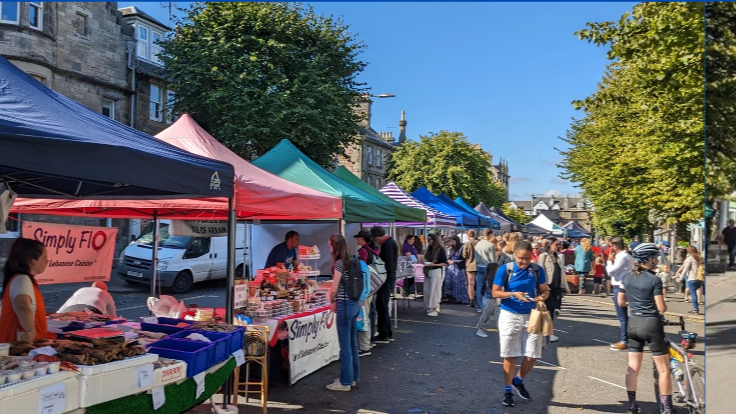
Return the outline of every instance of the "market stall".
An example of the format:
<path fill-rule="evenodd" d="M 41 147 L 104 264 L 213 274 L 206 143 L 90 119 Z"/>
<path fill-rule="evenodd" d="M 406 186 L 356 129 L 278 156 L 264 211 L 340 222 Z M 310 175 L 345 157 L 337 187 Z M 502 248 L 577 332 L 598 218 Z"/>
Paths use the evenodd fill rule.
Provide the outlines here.
<path fill-rule="evenodd" d="M 575 221 L 571 221 L 566 224 L 562 226 L 567 232 L 567 236 L 573 238 L 591 238 L 591 233 L 585 229 L 576 222 Z"/>
<path fill-rule="evenodd" d="M 500 222 L 491 215 L 486 215 L 479 212 L 475 210 L 466 203 L 461 197 L 457 197 L 454 201 L 455 203 L 466 211 L 477 214 L 481 217 L 487 219 L 488 223 L 485 227 L 489 228 L 492 230 L 501 230 Z"/>
<path fill-rule="evenodd" d="M 426 188 L 422 186 L 411 194 L 414 198 L 447 215 L 455 218 L 458 227 L 467 228 L 478 228 L 480 220 L 477 216 L 464 211 L 456 207 L 450 205 L 433 194 Z"/>
<path fill-rule="evenodd" d="M 501 223 L 501 227 L 500 231 L 503 233 L 514 232 L 522 231 L 522 225 L 511 219 L 507 216 L 499 209 L 493 205 L 490 209 L 482 202 L 476 206 L 475 210 L 482 214 L 489 216 L 494 218 Z"/>

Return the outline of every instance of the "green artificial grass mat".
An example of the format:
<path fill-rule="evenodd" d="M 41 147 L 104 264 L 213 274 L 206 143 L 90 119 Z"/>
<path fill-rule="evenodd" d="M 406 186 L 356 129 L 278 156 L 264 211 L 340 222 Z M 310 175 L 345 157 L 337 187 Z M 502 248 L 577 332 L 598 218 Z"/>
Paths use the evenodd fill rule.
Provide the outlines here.
<path fill-rule="evenodd" d="M 201 397 L 195 400 L 196 384 L 193 378 L 189 378 L 180 384 L 173 383 L 164 387 L 166 399 L 163 406 L 154 411 L 151 393 L 141 393 L 100 404 L 87 408 L 87 414 L 180 414 L 207 400 L 221 388 L 236 367 L 235 358 L 231 358 L 228 362 L 216 371 L 205 376 L 205 389 Z"/>

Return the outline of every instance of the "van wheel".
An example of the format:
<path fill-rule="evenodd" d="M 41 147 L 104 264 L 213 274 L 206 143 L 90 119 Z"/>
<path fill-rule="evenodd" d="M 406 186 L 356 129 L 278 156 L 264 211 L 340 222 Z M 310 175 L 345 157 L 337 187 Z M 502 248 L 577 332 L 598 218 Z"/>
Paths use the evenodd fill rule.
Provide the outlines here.
<path fill-rule="evenodd" d="M 244 269 L 242 264 L 238 266 L 237 267 L 235 271 L 235 277 L 240 278 L 244 277 L 243 276 L 243 269 Z"/>
<path fill-rule="evenodd" d="M 181 271 L 177 276 L 174 281 L 170 289 L 172 293 L 179 294 L 185 293 L 191 289 L 193 285 L 192 275 L 185 271 Z"/>

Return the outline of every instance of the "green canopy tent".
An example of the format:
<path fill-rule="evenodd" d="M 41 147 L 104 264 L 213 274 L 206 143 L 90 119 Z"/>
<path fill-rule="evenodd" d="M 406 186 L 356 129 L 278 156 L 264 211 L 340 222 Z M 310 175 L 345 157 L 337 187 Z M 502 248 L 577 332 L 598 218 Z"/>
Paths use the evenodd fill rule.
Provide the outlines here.
<path fill-rule="evenodd" d="M 405 223 L 420 224 L 426 222 L 426 211 L 421 209 L 412 208 L 400 203 L 385 195 L 356 176 L 343 166 L 339 166 L 332 174 L 351 185 L 377 198 L 389 203 L 393 206 L 395 218 L 397 223 Z"/>
<path fill-rule="evenodd" d="M 278 145 L 251 163 L 256 166 L 289 181 L 332 195 L 341 197 L 343 201 L 343 220 L 350 222 L 395 222 L 394 206 L 390 203 L 353 186 L 342 180 L 321 167 L 305 155 L 288 140 L 284 139 Z"/>

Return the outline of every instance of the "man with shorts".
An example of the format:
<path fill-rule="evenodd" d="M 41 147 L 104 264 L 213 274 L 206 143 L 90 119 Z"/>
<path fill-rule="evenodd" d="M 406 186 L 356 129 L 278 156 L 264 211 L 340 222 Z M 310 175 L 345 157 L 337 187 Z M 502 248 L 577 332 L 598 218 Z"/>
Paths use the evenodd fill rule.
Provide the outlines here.
<path fill-rule="evenodd" d="M 514 390 L 524 401 L 531 398 L 523 383 L 523 379 L 531 372 L 537 359 L 541 358 L 545 338 L 541 335 L 527 333 L 527 327 L 531 311 L 535 308 L 537 301 L 545 301 L 550 294 L 544 270 L 531 262 L 532 246 L 526 241 L 516 243 L 514 250 L 514 262 L 500 266 L 495 276 L 492 289 L 492 297 L 502 299 L 498 325 L 500 344 L 500 355 L 504 360 L 503 364 L 505 385 L 503 402 L 504 406 L 514 406 Z M 519 357 L 524 358 L 518 373 L 514 376 L 516 362 Z"/>

